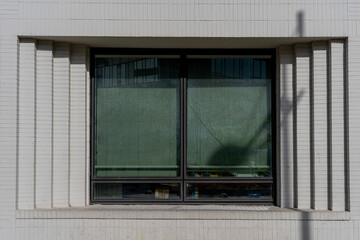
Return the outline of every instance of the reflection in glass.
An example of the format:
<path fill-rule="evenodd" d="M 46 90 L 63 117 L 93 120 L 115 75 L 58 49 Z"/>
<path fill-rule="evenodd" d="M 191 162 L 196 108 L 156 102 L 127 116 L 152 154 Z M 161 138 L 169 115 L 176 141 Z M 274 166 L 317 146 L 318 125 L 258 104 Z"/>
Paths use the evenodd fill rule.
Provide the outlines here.
<path fill-rule="evenodd" d="M 175 177 L 179 175 L 180 149 L 180 126 L 179 107 L 180 103 L 179 60 L 175 58 L 169 59 L 161 58 L 97 57 L 95 61 L 95 152 L 95 177 Z"/>
<path fill-rule="evenodd" d="M 172 183 L 94 183 L 94 199 L 97 200 L 159 200 L 180 200 L 180 184 Z"/>
<path fill-rule="evenodd" d="M 187 101 L 187 175 L 191 177 L 262 177 L 271 176 L 272 139 L 271 132 L 271 95 L 270 58 L 257 59 L 253 58 L 208 58 L 188 59 Z"/>
<path fill-rule="evenodd" d="M 262 200 L 272 200 L 272 189 L 271 184 L 259 183 L 190 183 L 186 185 L 186 199 L 191 200 L 229 200 L 227 201 L 236 200 L 255 200 L 253 199 Z"/>

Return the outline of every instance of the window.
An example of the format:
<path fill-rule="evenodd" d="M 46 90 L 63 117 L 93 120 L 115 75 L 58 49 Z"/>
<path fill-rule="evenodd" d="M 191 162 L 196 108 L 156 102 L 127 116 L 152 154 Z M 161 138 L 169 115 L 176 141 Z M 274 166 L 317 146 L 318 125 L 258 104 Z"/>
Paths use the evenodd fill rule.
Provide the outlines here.
<path fill-rule="evenodd" d="M 93 203 L 150 202 L 174 202 L 181 203 L 214 202 L 226 203 L 231 202 L 274 203 L 274 164 L 275 144 L 274 71 L 275 55 L 273 50 L 141 50 L 119 49 L 92 49 L 91 65 L 92 79 L 92 138 L 91 199 Z"/>

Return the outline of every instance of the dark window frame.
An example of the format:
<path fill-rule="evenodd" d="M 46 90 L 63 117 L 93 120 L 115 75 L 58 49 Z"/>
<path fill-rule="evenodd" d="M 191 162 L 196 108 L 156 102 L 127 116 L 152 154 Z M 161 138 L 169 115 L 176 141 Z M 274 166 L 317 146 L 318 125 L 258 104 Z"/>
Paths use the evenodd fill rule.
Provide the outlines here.
<path fill-rule="evenodd" d="M 90 48 L 90 131 L 90 204 L 97 204 L 165 204 L 208 204 L 212 203 L 227 204 L 257 204 L 276 205 L 277 201 L 277 180 L 276 175 L 277 163 L 276 148 L 277 150 L 276 107 L 276 49 L 156 49 L 122 48 Z M 94 142 L 95 97 L 95 55 L 180 55 L 180 93 L 181 97 L 180 104 L 180 115 L 181 123 L 180 129 L 181 133 L 180 176 L 176 177 L 116 177 L 102 178 L 94 176 Z M 216 178 L 190 178 L 185 174 L 186 156 L 186 107 L 186 88 L 187 70 L 186 55 L 203 55 L 214 56 L 219 55 L 223 56 L 230 55 L 267 55 L 271 56 L 271 115 L 272 139 L 272 177 L 252 177 L 226 178 L 222 177 Z M 149 200 L 131 201 L 133 200 L 94 200 L 94 183 L 106 183 L 139 183 L 143 182 L 150 183 L 170 183 L 168 182 L 180 183 L 181 188 L 180 193 L 180 200 L 157 200 L 153 201 Z M 272 183 L 272 200 L 249 199 L 240 201 L 228 200 L 216 201 L 218 200 L 186 200 L 186 183 L 222 183 Z"/>

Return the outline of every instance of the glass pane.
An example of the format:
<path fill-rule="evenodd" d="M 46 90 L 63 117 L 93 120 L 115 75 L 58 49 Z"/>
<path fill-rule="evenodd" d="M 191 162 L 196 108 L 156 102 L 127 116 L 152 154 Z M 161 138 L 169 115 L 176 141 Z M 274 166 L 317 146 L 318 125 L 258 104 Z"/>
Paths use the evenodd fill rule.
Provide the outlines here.
<path fill-rule="evenodd" d="M 94 183 L 94 199 L 97 200 L 180 200 L 180 184 L 174 183 Z"/>
<path fill-rule="evenodd" d="M 262 177 L 271 176 L 272 146 L 271 125 L 271 75 L 270 70 L 271 60 L 268 56 L 263 58 L 243 58 L 227 57 L 205 58 L 192 58 L 188 60 L 187 105 L 187 175 L 191 177 Z"/>
<path fill-rule="evenodd" d="M 134 58 L 126 57 L 106 57 L 102 56 L 95 59 L 95 159 L 95 177 L 174 177 L 179 176 L 180 157 L 180 102 L 179 59 L 174 58 L 138 57 Z"/>
<path fill-rule="evenodd" d="M 227 201 L 236 200 L 272 200 L 272 189 L 271 184 L 257 183 L 190 183 L 186 185 L 186 199 L 191 200 L 229 200 Z"/>

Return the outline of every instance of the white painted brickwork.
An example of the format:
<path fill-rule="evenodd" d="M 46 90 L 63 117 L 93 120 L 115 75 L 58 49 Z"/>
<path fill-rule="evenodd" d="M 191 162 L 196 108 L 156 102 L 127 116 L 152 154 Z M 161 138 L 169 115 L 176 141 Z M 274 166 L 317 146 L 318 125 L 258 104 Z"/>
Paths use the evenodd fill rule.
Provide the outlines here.
<path fill-rule="evenodd" d="M 80 2 L 44 1 L 19 2 L 20 30 L 24 35 L 41 35 L 45 34 L 63 36 L 163 36 L 182 37 L 186 36 L 203 37 L 222 37 L 226 36 L 239 37 L 294 37 L 299 36 L 298 26 L 299 16 L 302 12 L 303 27 L 302 36 L 346 36 L 348 14 L 346 0 L 309 2 L 292 0 L 286 1 L 265 2 L 261 0 L 249 1 L 226 1 L 222 0 L 212 1 L 208 0 L 198 1 L 165 0 L 157 1 L 107 1 L 104 5 L 103 1 L 95 0 L 85 0 Z"/>
<path fill-rule="evenodd" d="M 17 59 L 18 47 L 18 41 L 17 37 L 0 34 L 0 154 L 0 190 L 1 194 L 0 201 L 0 237 L 4 239 L 15 239 L 15 212 L 17 201 L 16 197 L 17 181 L 17 129 L 17 100 L 18 82 L 17 84 L 18 74 L 17 69 L 18 63 Z M 0 25 L 2 22 L 2 11 L 0 8 Z M 6 17 L 12 16 L 10 11 Z"/>
<path fill-rule="evenodd" d="M 106 1 L 94 0 L 72 1 L 49 0 L 27 1 L 7 0 L 0 3 L 0 239 L 207 239 L 327 239 L 360 239 L 360 95 L 360 4 L 358 0 L 272 1 L 183 1 L 177 0 L 137 1 Z M 88 204 L 89 187 L 86 181 L 89 169 L 89 83 L 85 45 L 100 46 L 110 43 L 116 45 L 119 40 L 117 47 L 165 46 L 176 48 L 186 41 L 196 47 L 241 48 L 245 41 L 255 47 L 278 47 L 280 81 L 279 96 L 280 170 L 278 174 L 281 207 L 316 208 L 309 211 L 303 209 L 291 210 L 277 209 L 274 215 L 270 209 L 218 209 L 214 206 L 207 208 L 175 210 L 173 205 L 167 209 L 144 209 L 140 206 L 123 206 L 125 211 L 100 207 L 92 211 L 90 205 L 78 210 L 74 207 Z M 306 44 L 306 57 L 301 56 L 304 51 L 298 44 Z M 344 115 L 348 98 L 348 122 Z M 298 101 L 303 87 L 305 96 Z M 349 137 L 343 129 L 349 126 Z M 125 43 L 124 37 L 134 37 Z M 347 137 L 349 150 L 347 155 L 346 149 Z M 339 212 L 327 211 L 328 207 Z M 63 206 L 67 210 L 56 210 Z M 150 37 L 145 41 L 140 37 Z M 165 41 L 158 37 L 168 37 Z M 297 107 L 294 116 L 294 103 Z"/>
<path fill-rule="evenodd" d="M 241 220 L 231 221 L 222 219 L 214 220 L 182 220 L 163 220 L 159 219 L 151 220 L 142 219 L 128 220 L 111 219 L 107 220 L 103 219 L 99 220 L 85 219 L 66 219 L 67 225 L 63 224 L 65 220 L 45 220 L 37 219 L 29 220 L 19 219 L 17 222 L 19 229 L 16 239 L 23 240 L 32 240 L 31 236 L 39 240 L 43 240 L 52 239 L 56 240 L 65 239 L 131 239 L 183 239 L 187 240 L 196 239 L 204 240 L 208 239 L 212 240 L 219 239 L 233 240 L 244 239 L 292 239 L 296 240 L 315 239 L 333 240 L 340 239 L 349 239 L 351 238 L 342 238 L 349 233 L 353 227 L 359 227 L 359 225 L 352 226 L 349 221 L 304 221 L 282 220 Z M 37 231 L 45 226 L 46 231 Z M 352 239 L 357 239 L 358 235 L 354 234 L 355 235 Z"/>

